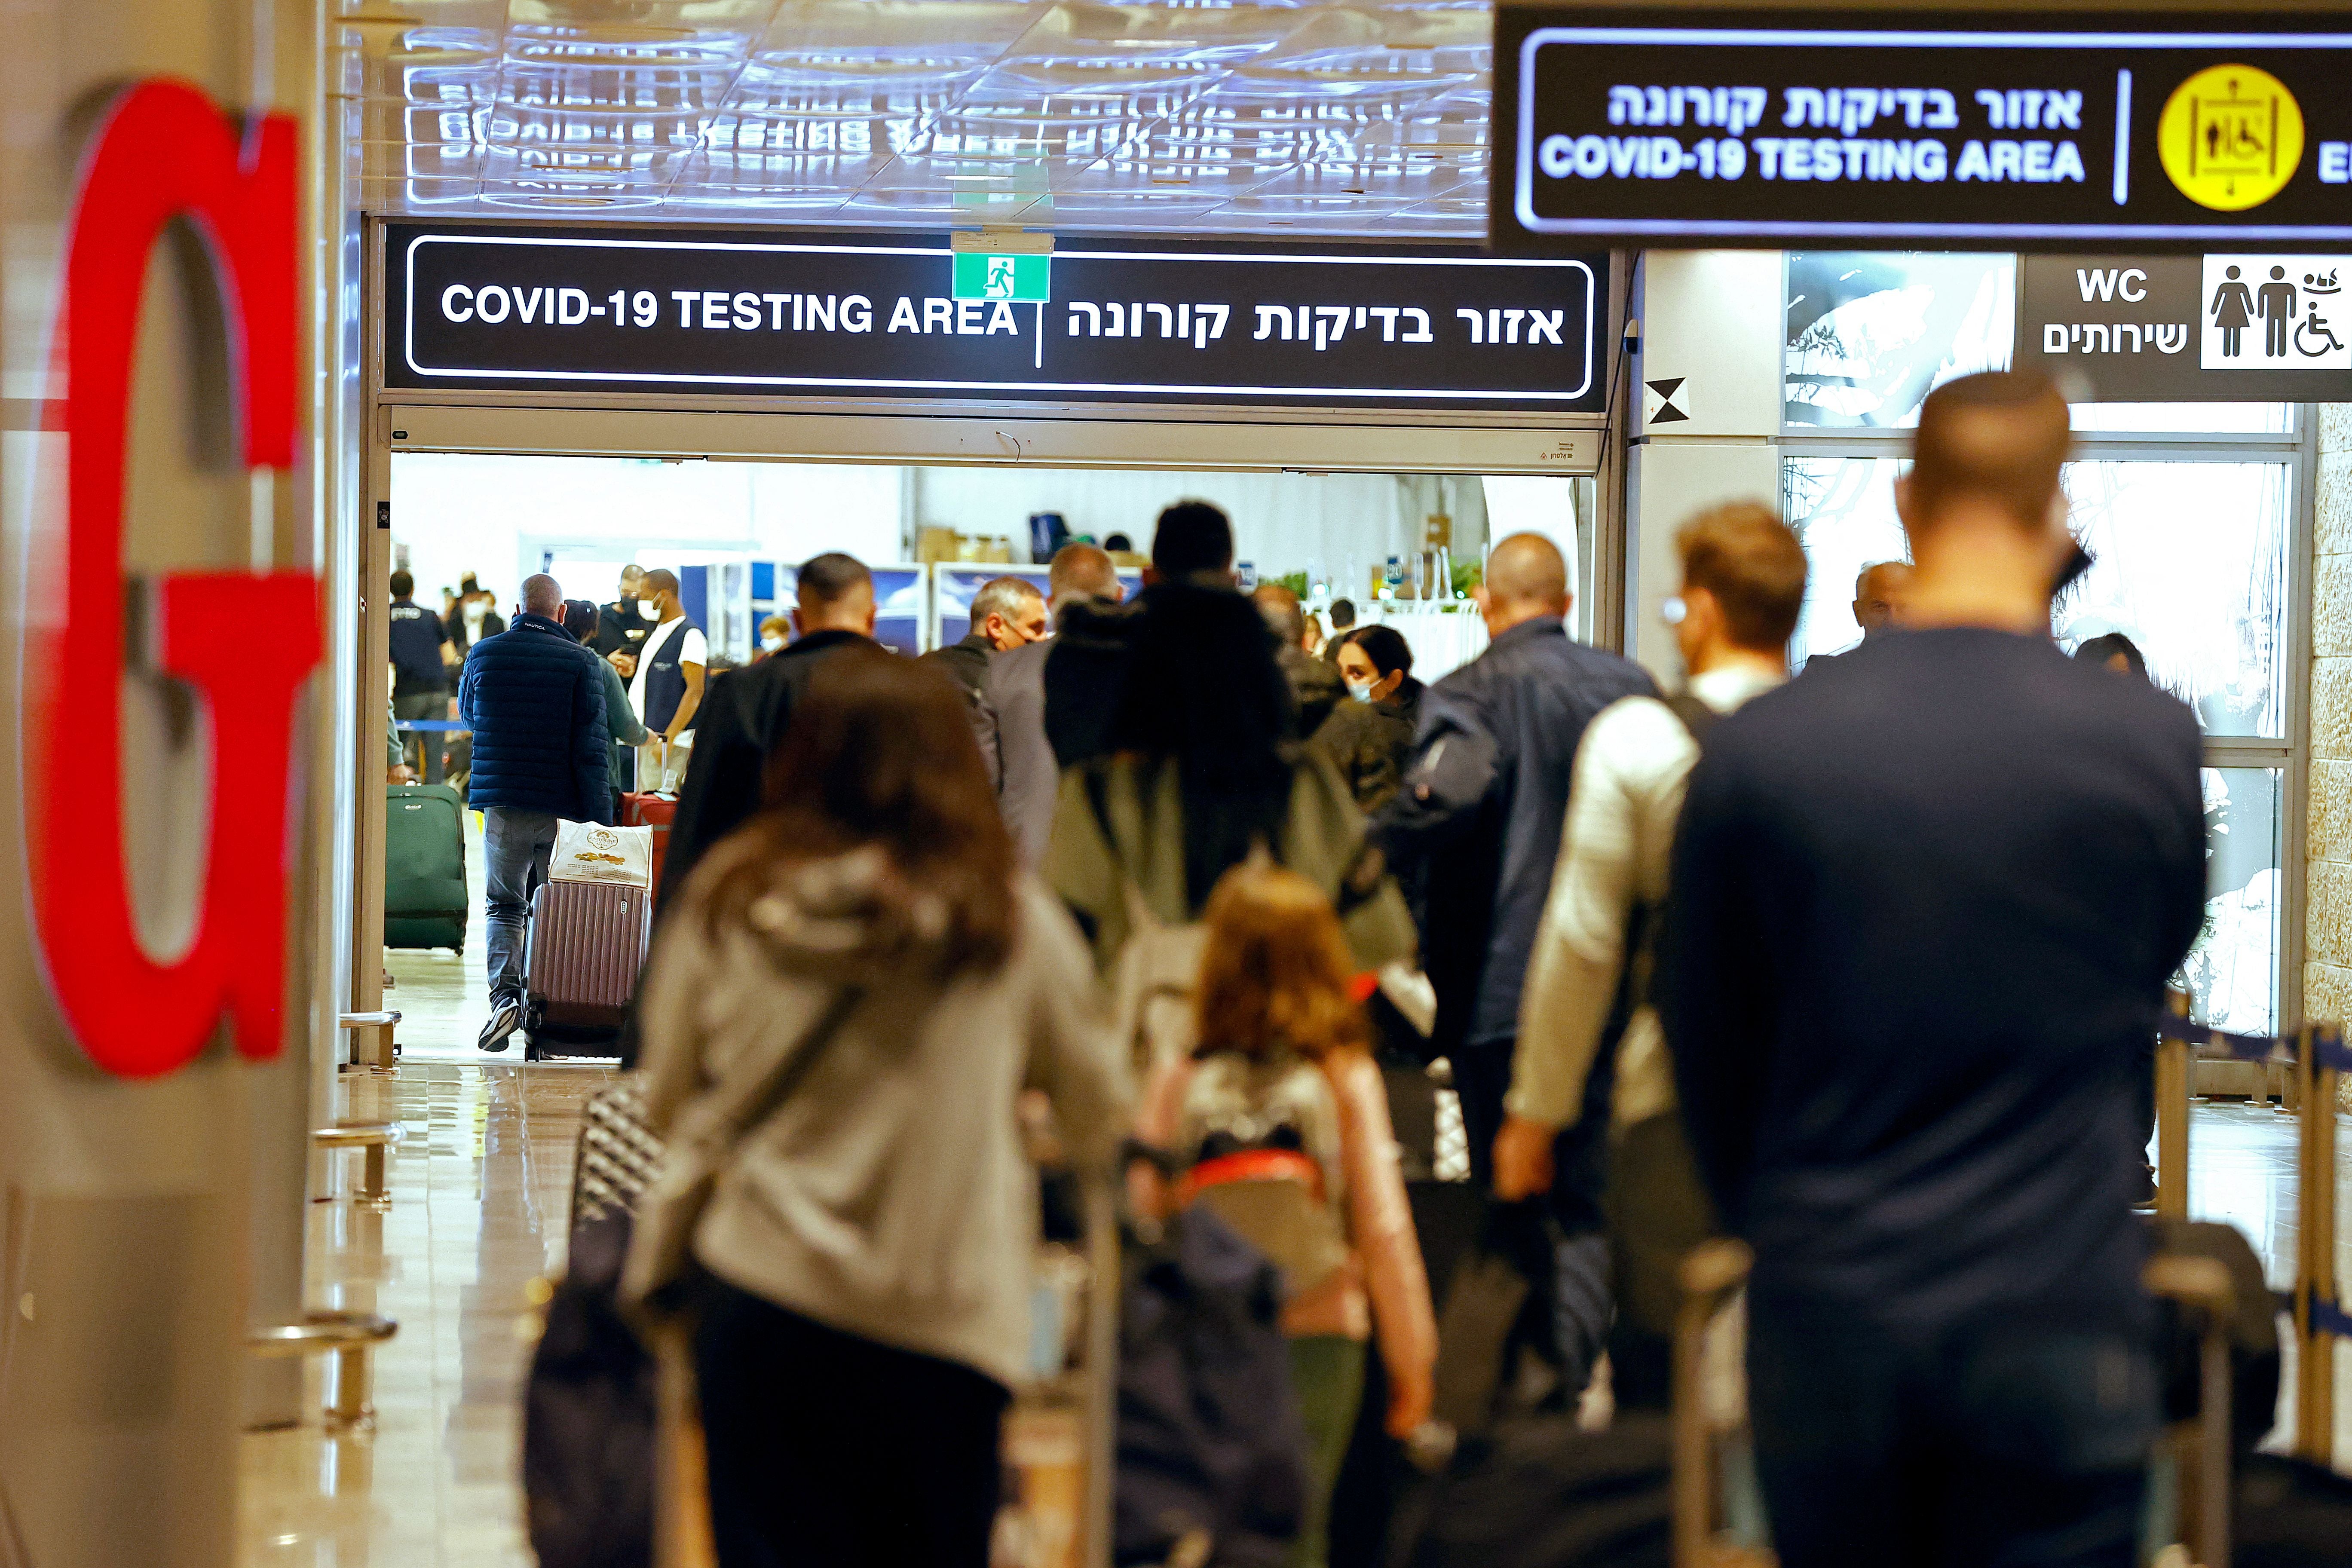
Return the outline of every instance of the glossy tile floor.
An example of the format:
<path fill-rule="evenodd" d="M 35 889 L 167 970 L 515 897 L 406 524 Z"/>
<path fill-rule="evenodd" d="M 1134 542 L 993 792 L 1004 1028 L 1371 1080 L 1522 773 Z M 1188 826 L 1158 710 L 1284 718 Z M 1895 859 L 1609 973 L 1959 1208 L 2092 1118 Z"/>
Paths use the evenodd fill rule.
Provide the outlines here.
<path fill-rule="evenodd" d="M 537 1328 L 533 1285 L 562 1269 L 573 1146 L 583 1099 L 611 1074 L 603 1068 L 504 1063 L 489 1066 L 404 1065 L 393 1078 L 348 1078 L 349 1116 L 399 1121 L 406 1134 L 389 1164 L 390 1212 L 378 1214 L 346 1200 L 311 1205 L 311 1298 L 319 1303 L 383 1312 L 400 1322 L 399 1334 L 376 1354 L 373 1429 L 335 1436 L 317 1425 L 245 1436 L 241 1562 L 256 1568 L 530 1568 L 519 1484 L 521 1384 Z M 313 1363 L 311 1407 L 324 1404 L 323 1363 Z"/>

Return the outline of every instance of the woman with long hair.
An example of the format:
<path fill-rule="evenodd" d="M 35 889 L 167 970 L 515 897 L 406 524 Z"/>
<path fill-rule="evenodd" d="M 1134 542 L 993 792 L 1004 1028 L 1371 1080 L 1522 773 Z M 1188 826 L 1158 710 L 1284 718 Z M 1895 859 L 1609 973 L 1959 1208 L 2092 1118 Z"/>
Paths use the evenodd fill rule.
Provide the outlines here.
<path fill-rule="evenodd" d="M 1136 1134 L 1180 1174 L 1171 1187 L 1139 1164 L 1137 1205 L 1162 1214 L 1191 1202 L 1210 1205 L 1282 1268 L 1294 1384 L 1308 1436 L 1308 1493 L 1290 1568 L 1323 1568 L 1331 1497 L 1363 1392 L 1366 1341 L 1376 1324 L 1389 1394 L 1386 1429 L 1407 1438 L 1430 1417 L 1436 1345 L 1433 1308 L 1404 1186 L 1382 1079 L 1368 1050 L 1368 1026 L 1349 990 L 1353 963 L 1332 903 L 1308 879 L 1255 858 L 1225 873 L 1209 900 L 1197 1003 L 1198 1043 L 1190 1057 L 1159 1066 L 1139 1100 Z"/>
<path fill-rule="evenodd" d="M 765 773 L 763 811 L 706 858 L 665 920 L 640 1002 L 649 1123 L 657 1133 L 709 1129 L 715 1105 L 764 1105 L 725 1158 L 692 1226 L 694 1353 L 708 1443 L 712 1518 L 723 1568 L 790 1564 L 983 1568 L 997 1500 L 1000 1426 L 1011 1386 L 1026 1376 L 1039 1190 L 1015 1115 L 1024 1087 L 1042 1089 L 1054 1105 L 1059 1142 L 1081 1170 L 1106 1171 L 1124 1128 L 1122 1073 L 1100 1024 L 1097 988 L 1082 939 L 1056 900 L 1017 868 L 959 692 L 935 674 L 878 650 L 849 649 L 816 672 Z M 664 1217 L 640 1212 L 634 1276 Z"/>

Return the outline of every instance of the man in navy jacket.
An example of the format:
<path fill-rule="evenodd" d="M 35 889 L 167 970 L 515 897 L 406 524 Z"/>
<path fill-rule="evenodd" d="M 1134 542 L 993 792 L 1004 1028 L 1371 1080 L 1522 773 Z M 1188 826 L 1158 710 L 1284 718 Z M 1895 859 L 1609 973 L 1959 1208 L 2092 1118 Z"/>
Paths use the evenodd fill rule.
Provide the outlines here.
<path fill-rule="evenodd" d="M 1638 664 L 1570 640 L 1562 622 L 1570 606 L 1565 558 L 1548 538 L 1521 532 L 1494 546 L 1478 597 L 1493 642 L 1479 658 L 1428 688 L 1402 787 L 1372 824 L 1400 882 L 1416 891 L 1425 971 L 1436 993 L 1437 1016 L 1430 1050 L 1452 1061 L 1475 1180 L 1491 1185 L 1493 1148 L 1512 1073 L 1522 984 L 1559 856 L 1574 757 L 1588 721 L 1626 695 L 1655 696 L 1655 685 Z M 1611 1072 L 1595 1072 L 1587 1091 L 1587 1115 L 1560 1134 L 1551 1208 L 1568 1239 L 1559 1257 L 1559 1326 L 1571 1385 L 1579 1388 L 1599 1353 L 1611 1317 L 1600 1196 Z"/>
<path fill-rule="evenodd" d="M 509 629 L 473 645 L 459 686 L 459 715 L 473 731 L 469 805 L 483 812 L 490 1015 L 478 1041 L 483 1050 L 502 1051 L 520 1021 L 524 987 L 522 940 L 532 891 L 546 878 L 558 821 L 611 822 L 604 685 L 594 658 L 562 627 L 562 591 L 553 577 L 537 574 L 524 582 L 521 611 Z"/>

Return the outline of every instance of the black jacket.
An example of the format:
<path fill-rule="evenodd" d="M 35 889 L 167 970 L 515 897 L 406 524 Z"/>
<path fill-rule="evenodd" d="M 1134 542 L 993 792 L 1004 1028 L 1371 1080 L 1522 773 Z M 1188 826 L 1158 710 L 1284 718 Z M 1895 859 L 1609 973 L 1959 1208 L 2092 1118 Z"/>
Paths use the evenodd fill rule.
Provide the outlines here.
<path fill-rule="evenodd" d="M 1515 1037 L 1522 982 L 1558 858 L 1573 760 L 1586 725 L 1601 710 L 1627 695 L 1656 695 L 1651 677 L 1630 659 L 1571 642 L 1559 621 L 1548 618 L 1521 623 L 1500 635 L 1480 658 L 1429 687 L 1423 700 L 1417 742 L 1401 789 L 1375 822 L 1375 834 L 1402 882 L 1423 889 L 1423 961 L 1440 1004 L 1432 1049 L 1441 1055 L 1459 1045 L 1492 1044 Z"/>
<path fill-rule="evenodd" d="M 1312 742 L 1328 755 L 1347 781 L 1359 807 L 1369 815 L 1376 813 L 1395 796 L 1416 737 L 1423 685 L 1408 675 L 1391 699 L 1369 702 L 1343 700 L 1335 705 L 1312 737 Z"/>
<path fill-rule="evenodd" d="M 1959 627 L 1890 633 L 1745 706 L 1716 726 L 1690 780 L 1674 858 L 1657 991 L 1693 1152 L 1729 1225 L 1755 1246 L 1754 1300 L 1819 1302 L 1820 1321 L 1933 1331 L 1958 1323 L 2111 1326 L 2139 1312 L 2143 1238 L 2129 1212 L 2142 1154 L 2132 1095 L 2167 984 L 2202 926 L 2206 889 L 2200 732 L 2189 709 L 2148 682 L 2072 662 L 2044 637 Z"/>
<path fill-rule="evenodd" d="M 1061 617 L 1043 674 L 1046 733 L 1057 763 L 1064 768 L 1109 752 L 1112 728 L 1121 701 L 1133 637 L 1153 589 L 1123 604 L 1083 602 L 1070 605 Z"/>
<path fill-rule="evenodd" d="M 548 813 L 580 822 L 609 822 L 613 815 L 608 770 L 609 746 L 604 679 L 593 657 L 551 619 L 527 614 L 520 616 L 511 629 L 478 641 L 468 653 L 460 679 L 458 711 L 473 733 L 468 802 L 474 807 Z"/>
<path fill-rule="evenodd" d="M 815 668 L 831 654 L 847 646 L 877 646 L 858 633 L 820 630 L 778 653 L 709 686 L 696 721 L 696 742 L 680 790 L 665 858 L 658 900 L 667 909 L 702 856 L 756 813 L 761 803 L 762 774 L 768 757 L 786 731 L 793 710 Z"/>
<path fill-rule="evenodd" d="M 984 635 L 975 630 L 955 644 L 920 655 L 918 662 L 940 668 L 951 679 L 972 704 L 981 701 L 994 647 Z"/>
<path fill-rule="evenodd" d="M 1008 649 L 990 661 L 981 701 L 974 716 L 984 761 L 999 791 L 999 807 L 1020 851 L 1023 864 L 1033 867 L 1042 862 L 1058 797 L 1060 770 L 1047 737 L 1045 673 L 1059 638 Z"/>

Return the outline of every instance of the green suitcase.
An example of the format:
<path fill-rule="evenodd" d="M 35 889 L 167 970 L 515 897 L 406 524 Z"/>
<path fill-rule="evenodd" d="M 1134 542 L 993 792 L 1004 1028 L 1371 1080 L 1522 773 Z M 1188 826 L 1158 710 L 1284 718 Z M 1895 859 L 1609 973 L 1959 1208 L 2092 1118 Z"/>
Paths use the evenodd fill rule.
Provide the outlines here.
<path fill-rule="evenodd" d="M 387 787 L 384 945 L 398 948 L 449 948 L 463 952 L 470 901 L 465 862 L 464 805 L 457 790 L 444 784 Z"/>

